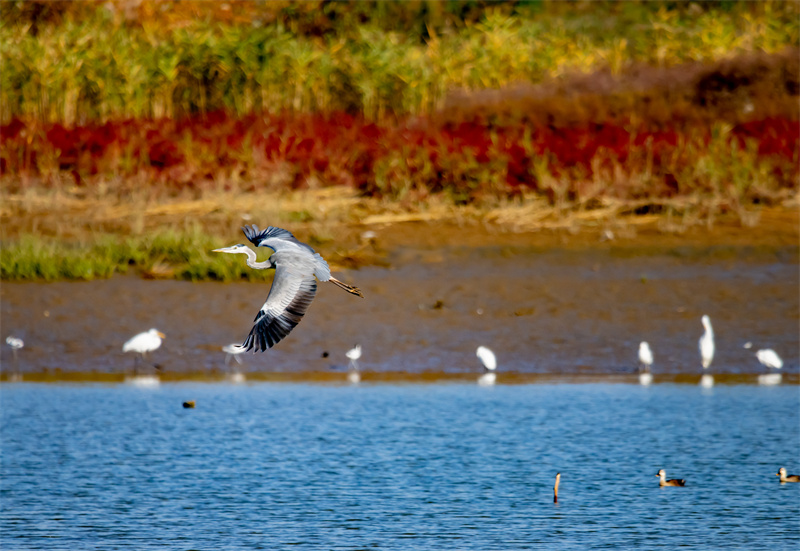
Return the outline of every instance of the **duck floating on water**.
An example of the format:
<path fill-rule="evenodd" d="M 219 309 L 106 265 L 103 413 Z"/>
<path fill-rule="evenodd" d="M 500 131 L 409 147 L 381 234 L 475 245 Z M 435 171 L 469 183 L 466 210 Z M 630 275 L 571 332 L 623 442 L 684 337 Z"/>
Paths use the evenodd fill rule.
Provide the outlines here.
<path fill-rule="evenodd" d="M 780 477 L 780 483 L 792 482 L 796 483 L 800 482 L 800 475 L 787 475 L 787 472 L 785 468 L 781 467 L 775 475 Z"/>
<path fill-rule="evenodd" d="M 660 479 L 659 483 L 660 487 L 670 486 L 671 487 L 681 487 L 685 486 L 685 479 L 666 479 L 666 473 L 664 469 L 660 469 L 655 476 L 658 476 Z"/>

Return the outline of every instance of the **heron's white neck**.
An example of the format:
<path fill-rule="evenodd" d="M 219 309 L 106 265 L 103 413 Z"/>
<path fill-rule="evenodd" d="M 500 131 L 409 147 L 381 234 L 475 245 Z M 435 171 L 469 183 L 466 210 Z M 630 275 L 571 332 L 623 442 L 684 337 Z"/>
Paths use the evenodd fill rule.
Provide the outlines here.
<path fill-rule="evenodd" d="M 256 262 L 257 257 L 256 253 L 248 247 L 246 247 L 236 251 L 247 255 L 246 265 L 254 269 L 270 269 L 275 268 L 275 265 L 270 258 L 262 262 Z"/>

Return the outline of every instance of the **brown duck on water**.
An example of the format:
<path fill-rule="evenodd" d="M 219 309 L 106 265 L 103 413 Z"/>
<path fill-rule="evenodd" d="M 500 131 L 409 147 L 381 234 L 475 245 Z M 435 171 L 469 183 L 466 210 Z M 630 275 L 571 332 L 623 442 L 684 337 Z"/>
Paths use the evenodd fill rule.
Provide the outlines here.
<path fill-rule="evenodd" d="M 794 483 L 800 482 L 800 475 L 787 475 L 787 471 L 782 466 L 776 474 L 776 475 L 780 477 L 780 483 L 789 482 L 796 482 Z"/>
<path fill-rule="evenodd" d="M 658 476 L 660 479 L 659 485 L 662 487 L 667 486 L 677 487 L 681 487 L 685 486 L 685 479 L 666 479 L 666 474 L 664 469 L 660 469 L 655 476 Z"/>

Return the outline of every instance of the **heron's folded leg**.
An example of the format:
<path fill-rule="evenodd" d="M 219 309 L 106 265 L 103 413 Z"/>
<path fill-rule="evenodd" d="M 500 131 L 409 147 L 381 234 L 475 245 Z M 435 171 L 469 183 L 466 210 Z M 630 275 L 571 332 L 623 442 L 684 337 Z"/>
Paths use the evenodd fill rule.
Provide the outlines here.
<path fill-rule="evenodd" d="M 330 277 L 329 281 L 334 284 L 341 288 L 350 293 L 358 296 L 364 298 L 362 291 L 358 288 L 354 286 L 349 285 L 341 281 L 334 278 L 335 277 Z"/>

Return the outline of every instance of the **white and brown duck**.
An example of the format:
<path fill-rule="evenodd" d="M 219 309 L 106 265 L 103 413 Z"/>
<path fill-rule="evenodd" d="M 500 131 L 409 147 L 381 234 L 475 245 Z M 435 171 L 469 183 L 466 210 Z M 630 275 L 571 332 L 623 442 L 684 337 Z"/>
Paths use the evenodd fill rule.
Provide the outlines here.
<path fill-rule="evenodd" d="M 796 483 L 800 482 L 800 475 L 787 475 L 787 472 L 785 468 L 781 467 L 775 475 L 780 477 L 780 483 L 790 482 L 794 482 Z"/>
<path fill-rule="evenodd" d="M 685 486 L 685 479 L 666 479 L 666 473 L 664 469 L 660 469 L 656 475 L 660 478 L 659 485 L 662 487 L 666 486 L 677 487 L 681 487 Z"/>

